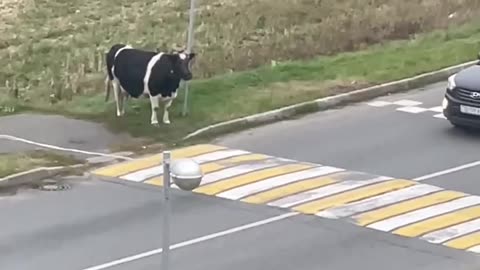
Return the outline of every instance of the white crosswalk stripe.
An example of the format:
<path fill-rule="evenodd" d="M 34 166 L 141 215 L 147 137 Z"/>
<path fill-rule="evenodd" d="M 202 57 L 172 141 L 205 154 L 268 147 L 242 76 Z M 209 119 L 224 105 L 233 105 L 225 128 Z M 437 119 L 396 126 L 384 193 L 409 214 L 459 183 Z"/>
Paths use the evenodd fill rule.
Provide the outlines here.
<path fill-rule="evenodd" d="M 337 218 L 350 216 L 359 213 L 397 202 L 413 198 L 427 194 L 433 192 L 441 190 L 441 188 L 434 186 L 424 184 L 420 184 L 409 187 L 384 194 L 356 202 L 348 204 L 338 207 L 325 210 L 316 214 L 320 216 L 331 218 Z"/>
<path fill-rule="evenodd" d="M 419 101 L 409 100 L 404 99 L 402 100 L 393 101 L 377 100 L 372 101 L 365 103 L 369 106 L 374 107 L 392 107 L 395 111 L 413 114 L 436 113 L 431 116 L 440 119 L 446 119 L 443 113 L 443 109 L 441 106 L 427 107 L 423 106 L 422 107 L 423 103 Z"/>
<path fill-rule="evenodd" d="M 390 231 L 396 228 L 425 219 L 462 208 L 474 205 L 480 204 L 480 197 L 474 196 L 468 196 L 444 203 L 424 208 L 411 212 L 374 223 L 367 226 L 367 227 L 372 228 L 383 231 Z"/>
<path fill-rule="evenodd" d="M 480 230 L 480 218 L 474 220 L 463 223 L 450 227 L 440 230 L 429 233 L 421 237 L 423 239 L 436 244 L 444 242 L 450 239 L 454 238 L 474 232 Z"/>

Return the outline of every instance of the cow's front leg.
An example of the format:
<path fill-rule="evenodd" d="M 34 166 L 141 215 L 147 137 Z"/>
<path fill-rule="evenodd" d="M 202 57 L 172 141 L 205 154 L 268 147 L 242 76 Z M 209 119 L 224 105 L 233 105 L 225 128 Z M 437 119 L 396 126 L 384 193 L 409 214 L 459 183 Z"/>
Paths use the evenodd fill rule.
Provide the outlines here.
<path fill-rule="evenodd" d="M 125 114 L 125 109 L 127 105 L 127 101 L 129 98 L 129 96 L 127 92 L 123 90 L 123 92 L 121 92 L 121 108 L 120 112 L 123 117 Z"/>
<path fill-rule="evenodd" d="M 115 80 L 112 82 L 113 86 L 114 94 L 116 105 L 116 113 L 117 117 L 121 116 L 120 101 L 122 94 L 120 88 L 119 82 L 116 80 Z"/>
<path fill-rule="evenodd" d="M 157 112 L 159 108 L 159 103 L 158 98 L 159 98 L 158 96 L 154 96 L 150 95 L 151 109 L 151 124 L 155 126 L 158 126 Z"/>
<path fill-rule="evenodd" d="M 123 92 L 120 87 L 119 95 L 118 93 L 119 97 L 119 116 L 123 116 L 125 112 L 125 96 L 124 92 Z"/>
<path fill-rule="evenodd" d="M 166 100 L 165 98 L 163 117 L 163 123 L 166 124 L 170 124 L 169 113 L 169 109 L 172 104 L 173 100 L 173 98 L 167 98 Z"/>

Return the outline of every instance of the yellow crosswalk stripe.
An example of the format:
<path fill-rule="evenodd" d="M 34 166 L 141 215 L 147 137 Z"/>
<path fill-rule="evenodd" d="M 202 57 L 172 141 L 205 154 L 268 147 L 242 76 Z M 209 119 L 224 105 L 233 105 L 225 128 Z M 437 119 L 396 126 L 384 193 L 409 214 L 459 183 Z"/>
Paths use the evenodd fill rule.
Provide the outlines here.
<path fill-rule="evenodd" d="M 426 207 L 445 202 L 453 200 L 465 196 L 466 194 L 460 192 L 450 191 L 442 191 L 412 199 L 392 205 L 367 212 L 361 214 L 355 217 L 354 217 L 359 225 L 366 226 L 372 223 L 388 218 Z"/>
<path fill-rule="evenodd" d="M 333 178 L 329 177 L 319 177 L 316 178 L 304 180 L 283 186 L 252 195 L 241 200 L 245 202 L 258 204 L 265 203 L 288 196 L 309 190 L 320 187 L 328 185 L 337 181 Z"/>
<path fill-rule="evenodd" d="M 259 161 L 264 160 L 269 158 L 271 157 L 263 154 L 243 154 L 245 155 L 236 156 L 218 161 L 214 161 L 214 162 L 218 162 L 220 164 L 224 164 L 225 169 L 226 168 L 230 166 L 225 165 L 231 163 L 231 165 L 237 165 L 240 163 L 246 162 Z"/>
<path fill-rule="evenodd" d="M 313 167 L 313 165 L 301 164 L 288 164 L 280 166 L 261 170 L 239 176 L 226 179 L 222 180 L 202 186 L 194 190 L 194 192 L 210 195 L 215 195 L 224 191 L 241 186 L 259 181 L 268 178 L 290 173 L 307 169 Z"/>
<path fill-rule="evenodd" d="M 415 237 L 433 231 L 450 226 L 474 219 L 480 217 L 480 206 L 474 206 L 450 213 L 428 219 L 396 229 L 393 233 L 404 236 Z"/>
<path fill-rule="evenodd" d="M 137 159 L 132 161 L 124 162 L 100 168 L 92 172 L 93 174 L 107 176 L 112 177 L 116 177 L 151 167 L 157 166 L 161 163 L 163 159 L 163 155 L 159 154 L 144 158 Z M 171 152 L 173 158 L 186 158 L 221 150 L 226 149 L 225 147 L 213 145 L 205 144 L 201 144 L 177 149 Z"/>
<path fill-rule="evenodd" d="M 414 185 L 416 182 L 411 180 L 395 179 L 396 180 L 391 180 L 356 189 L 327 197 L 322 199 L 316 200 L 295 206 L 293 210 L 301 212 L 307 214 L 314 214 L 320 211 L 328 208 L 342 205 L 350 202 L 359 200 L 384 193 L 394 190 Z"/>
<path fill-rule="evenodd" d="M 246 155 L 237 156 L 225 159 L 220 161 L 216 161 L 205 163 L 200 165 L 204 174 L 204 175 L 210 173 L 230 167 L 236 166 L 244 162 L 248 162 L 262 160 L 269 158 L 269 156 L 261 154 L 244 154 Z M 145 183 L 161 186 L 163 185 L 163 176 L 158 176 L 145 181 Z"/>
<path fill-rule="evenodd" d="M 473 233 L 445 242 L 443 245 L 454 248 L 459 249 L 468 249 L 475 246 L 480 245 L 480 231 L 478 231 Z"/>

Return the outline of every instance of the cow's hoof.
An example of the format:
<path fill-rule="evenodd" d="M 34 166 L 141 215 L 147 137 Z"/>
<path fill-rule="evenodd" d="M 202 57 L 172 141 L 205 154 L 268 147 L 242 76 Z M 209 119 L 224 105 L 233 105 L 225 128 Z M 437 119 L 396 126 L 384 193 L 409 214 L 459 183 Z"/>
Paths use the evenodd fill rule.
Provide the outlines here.
<path fill-rule="evenodd" d="M 163 121 L 164 124 L 168 125 L 172 122 L 169 121 Z"/>
<path fill-rule="evenodd" d="M 158 122 L 156 123 L 152 123 L 150 124 L 154 127 L 159 127 L 159 123 Z"/>

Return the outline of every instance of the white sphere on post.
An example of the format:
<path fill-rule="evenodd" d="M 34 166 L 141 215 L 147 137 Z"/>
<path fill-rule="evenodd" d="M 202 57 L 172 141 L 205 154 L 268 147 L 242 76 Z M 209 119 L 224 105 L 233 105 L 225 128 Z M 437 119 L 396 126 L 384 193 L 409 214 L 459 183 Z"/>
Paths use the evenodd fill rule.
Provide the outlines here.
<path fill-rule="evenodd" d="M 177 160 L 174 160 L 171 167 L 170 174 L 173 181 L 180 189 L 184 190 L 191 191 L 199 187 L 203 178 L 203 174 L 201 166 L 196 162 L 192 159 L 181 159 Z"/>

